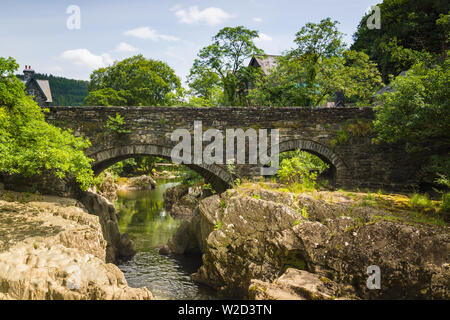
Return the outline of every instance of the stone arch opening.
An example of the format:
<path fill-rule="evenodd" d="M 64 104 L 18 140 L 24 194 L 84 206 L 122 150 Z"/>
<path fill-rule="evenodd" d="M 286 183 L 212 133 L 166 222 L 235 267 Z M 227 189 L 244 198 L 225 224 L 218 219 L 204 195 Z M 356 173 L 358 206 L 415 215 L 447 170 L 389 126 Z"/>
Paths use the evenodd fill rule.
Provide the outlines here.
<path fill-rule="evenodd" d="M 129 146 L 123 146 L 100 151 L 87 156 L 94 159 L 93 168 L 94 174 L 97 175 L 109 167 L 118 162 L 127 159 L 142 156 L 156 156 L 170 160 L 177 160 L 172 158 L 170 154 L 172 149 L 166 147 L 154 145 L 133 145 Z M 227 170 L 217 165 L 211 165 L 203 164 L 199 165 L 187 164 L 185 166 L 200 174 L 204 178 L 205 182 L 211 184 L 212 188 L 219 193 L 223 192 L 229 188 L 233 178 Z"/>
<path fill-rule="evenodd" d="M 329 165 L 331 167 L 326 171 L 321 176 L 329 180 L 330 184 L 336 184 L 343 173 L 346 169 L 345 165 L 332 150 L 325 146 L 321 144 L 314 141 L 308 140 L 297 139 L 295 140 L 291 140 L 280 142 L 278 146 L 279 148 L 279 154 L 290 151 L 301 150 L 312 154 L 316 156 Z"/>

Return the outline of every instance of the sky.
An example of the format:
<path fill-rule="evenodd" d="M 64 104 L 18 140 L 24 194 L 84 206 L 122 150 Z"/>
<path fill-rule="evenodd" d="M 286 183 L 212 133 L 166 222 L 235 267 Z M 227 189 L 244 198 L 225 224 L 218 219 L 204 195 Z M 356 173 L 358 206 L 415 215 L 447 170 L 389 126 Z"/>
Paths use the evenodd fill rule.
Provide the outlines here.
<path fill-rule="evenodd" d="M 376 5 L 381 0 L 196 0 L 52 0 L 2 0 L 0 8 L 0 57 L 14 57 L 20 65 L 20 71 L 28 64 L 37 72 L 52 74 L 74 79 L 87 80 L 93 70 L 141 53 L 147 58 L 162 60 L 174 69 L 177 75 L 184 81 L 200 49 L 210 44 L 213 36 L 223 27 L 241 25 L 260 32 L 260 36 L 255 43 L 268 54 L 279 54 L 294 47 L 295 34 L 308 22 L 318 22 L 324 18 L 329 17 L 340 22 L 339 29 L 345 35 L 344 40 L 349 46 L 352 42 L 352 37 L 362 17 L 371 5 Z M 74 14 L 73 6 L 78 6 L 80 13 L 78 20 Z"/>

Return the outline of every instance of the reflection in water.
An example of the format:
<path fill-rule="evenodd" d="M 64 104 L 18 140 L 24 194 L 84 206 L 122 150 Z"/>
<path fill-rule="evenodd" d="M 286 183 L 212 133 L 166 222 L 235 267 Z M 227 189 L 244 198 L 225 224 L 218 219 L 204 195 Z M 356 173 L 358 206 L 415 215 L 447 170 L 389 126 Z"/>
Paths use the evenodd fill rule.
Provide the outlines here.
<path fill-rule="evenodd" d="M 119 227 L 121 233 L 128 233 L 133 241 L 137 254 L 132 260 L 123 263 L 118 266 L 124 273 L 128 283 L 132 287 L 147 287 L 157 299 L 214 299 L 214 293 L 210 290 L 193 282 L 190 278 L 190 274 L 196 271 L 201 263 L 199 257 L 188 257 L 184 256 L 174 257 L 160 256 L 156 248 L 167 243 L 178 227 L 180 223 L 169 216 L 163 209 L 163 192 L 179 183 L 165 183 L 165 181 L 159 181 L 156 190 L 134 191 L 119 191 L 116 206 L 119 216 Z"/>

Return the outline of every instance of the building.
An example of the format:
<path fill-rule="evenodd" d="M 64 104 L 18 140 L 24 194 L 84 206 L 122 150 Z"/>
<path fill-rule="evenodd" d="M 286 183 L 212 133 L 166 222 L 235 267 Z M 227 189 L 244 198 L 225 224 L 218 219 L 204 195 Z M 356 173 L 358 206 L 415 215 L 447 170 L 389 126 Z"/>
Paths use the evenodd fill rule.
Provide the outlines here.
<path fill-rule="evenodd" d="M 25 66 L 25 69 L 23 70 L 24 78 L 22 81 L 25 85 L 26 89 L 25 90 L 28 95 L 33 96 L 33 99 L 37 102 L 39 106 L 44 107 L 50 106 L 52 102 L 52 97 L 50 85 L 48 80 L 38 80 L 34 78 L 34 70 L 32 70 L 30 66 Z"/>
<path fill-rule="evenodd" d="M 249 66 L 251 66 L 257 68 L 261 68 L 263 72 L 265 75 L 269 75 L 274 68 L 278 65 L 278 58 L 281 56 L 273 55 L 264 55 L 260 56 L 253 56 L 249 64 Z"/>

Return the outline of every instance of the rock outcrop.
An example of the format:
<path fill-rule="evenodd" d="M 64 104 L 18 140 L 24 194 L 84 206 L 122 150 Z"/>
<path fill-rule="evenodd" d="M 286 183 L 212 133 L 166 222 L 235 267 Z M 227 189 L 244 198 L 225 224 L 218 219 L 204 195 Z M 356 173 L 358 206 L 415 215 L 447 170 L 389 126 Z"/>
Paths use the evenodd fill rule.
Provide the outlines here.
<path fill-rule="evenodd" d="M 145 288 L 135 289 L 128 286 L 123 274 L 115 265 L 107 262 L 107 242 L 104 238 L 100 220 L 103 218 L 88 213 L 84 206 L 76 200 L 49 196 L 39 196 L 0 190 L 0 299 L 152 299 L 151 293 Z"/>
<path fill-rule="evenodd" d="M 201 186 L 194 187 L 190 187 L 181 184 L 166 190 L 163 195 L 164 199 L 164 209 L 175 219 L 188 219 L 194 216 L 194 211 L 201 199 L 203 199 L 205 196 Z"/>
<path fill-rule="evenodd" d="M 289 268 L 305 271 L 320 280 L 325 278 L 338 285 L 335 296 L 330 292 L 323 297 L 351 297 L 367 299 L 449 299 L 450 268 L 449 261 L 450 245 L 449 228 L 425 224 L 412 224 L 402 221 L 397 215 L 382 209 L 358 204 L 348 198 L 336 196 L 326 200 L 321 195 L 293 194 L 254 187 L 241 188 L 210 197 L 201 201 L 198 207 L 198 214 L 191 222 L 197 224 L 186 227 L 185 234 L 191 234 L 191 244 L 196 242 L 203 253 L 203 266 L 193 275 L 194 279 L 217 289 L 226 295 L 239 298 L 253 296 L 247 291 L 255 279 L 278 287 L 286 284 L 285 277 L 274 283 Z M 379 266 L 381 273 L 381 290 L 371 290 L 367 287 L 368 267 L 374 265 Z M 201 233 L 202 229 L 212 231 Z M 295 277 L 301 279 L 304 275 Z"/>
<path fill-rule="evenodd" d="M 91 192 L 83 192 L 79 198 L 81 202 L 90 214 L 98 216 L 104 237 L 107 243 L 106 250 L 106 262 L 115 262 L 122 258 L 126 259 L 134 256 L 136 252 L 134 251 L 132 242 L 127 234 L 121 234 L 119 230 L 116 211 L 114 205 L 102 196 Z"/>
<path fill-rule="evenodd" d="M 150 190 L 155 189 L 155 188 L 157 184 L 156 182 L 151 176 L 147 175 L 141 175 L 143 176 L 133 177 L 128 179 L 126 183 L 125 188 L 128 190 Z"/>
<path fill-rule="evenodd" d="M 97 187 L 95 191 L 107 199 L 112 203 L 117 199 L 117 191 L 119 188 L 117 184 L 115 183 L 114 179 L 110 173 L 106 172 L 105 176 L 102 183 Z"/>
<path fill-rule="evenodd" d="M 253 300 L 328 300 L 335 299 L 336 295 L 338 295 L 338 285 L 329 279 L 312 274 L 306 271 L 289 268 L 282 276 L 271 283 L 265 282 L 258 280 L 252 280 L 249 289 L 249 298 Z"/>

